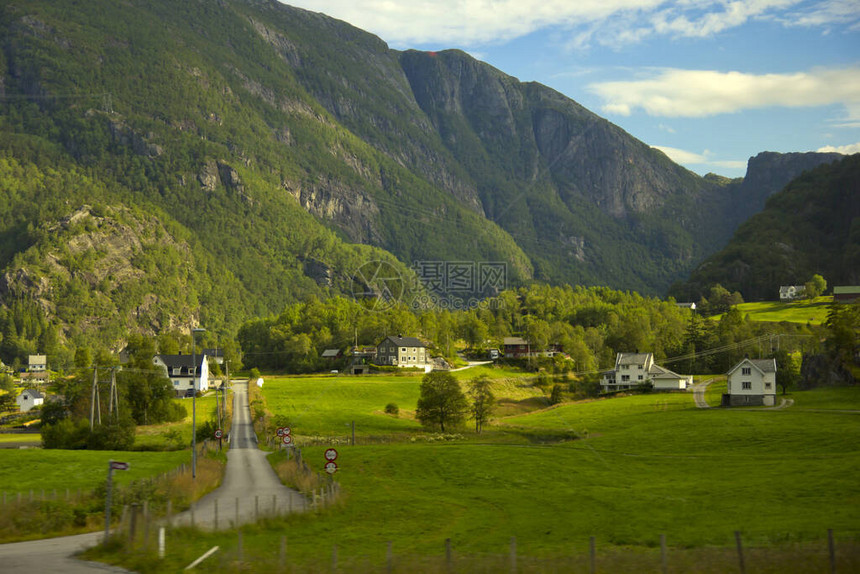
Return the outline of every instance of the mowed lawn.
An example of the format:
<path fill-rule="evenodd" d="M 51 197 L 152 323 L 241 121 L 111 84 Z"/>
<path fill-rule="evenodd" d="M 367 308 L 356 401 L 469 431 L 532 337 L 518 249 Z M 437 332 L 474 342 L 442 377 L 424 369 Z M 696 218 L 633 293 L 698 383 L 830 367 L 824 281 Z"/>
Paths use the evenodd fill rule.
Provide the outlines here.
<path fill-rule="evenodd" d="M 387 541 L 392 540 L 397 553 L 440 554 L 447 537 L 461 553 L 504 552 L 512 536 L 516 536 L 519 553 L 538 557 L 583 552 L 591 535 L 600 545 L 653 547 L 665 533 L 670 545 L 683 547 L 731 546 L 737 529 L 749 545 L 767 546 L 826 538 L 827 529 L 854 540 L 860 535 L 860 414 L 838 411 L 860 409 L 860 389 L 816 390 L 791 395 L 799 405 L 824 405 L 822 412 L 804 409 L 696 409 L 691 394 L 652 394 L 568 404 L 498 421 L 481 438 L 464 429 L 465 439 L 450 444 L 419 440 L 391 445 L 339 447 L 337 479 L 343 484 L 344 506 L 316 516 L 291 516 L 277 534 L 288 532 L 291 556 L 311 560 L 334 543 L 345 557 L 362 555 L 381 561 Z M 383 395 L 404 406 L 417 399 L 417 381 L 287 380 L 272 385 L 267 394 L 272 405 L 288 406 L 300 418 L 296 425 L 323 430 L 353 417 L 365 416 L 358 433 L 394 428 L 391 422 L 374 422 Z M 580 440 L 551 443 L 519 440 L 508 444 L 492 437 L 505 431 L 528 430 L 531 438 L 576 433 Z M 303 448 L 304 459 L 317 470 L 322 470 L 324 446 Z M 273 532 L 249 533 L 248 547 L 276 545 Z M 271 399 L 292 388 L 293 400 Z"/>
<path fill-rule="evenodd" d="M 412 417 L 419 395 L 421 375 L 410 376 L 334 377 L 327 376 L 313 377 L 266 377 L 262 391 L 272 414 L 287 416 L 294 436 L 346 436 L 351 434 L 351 424 L 355 421 L 357 434 L 372 435 L 398 433 L 420 429 L 420 425 Z M 401 416 L 396 417 L 383 412 L 387 403 L 395 403 L 401 411 Z"/>
<path fill-rule="evenodd" d="M 109 460 L 130 462 L 129 471 L 115 472 L 114 477 L 118 484 L 126 484 L 132 481 L 157 475 L 169 471 L 190 460 L 190 450 L 169 452 L 129 452 L 43 449 L 0 449 L 0 492 L 14 493 L 19 492 L 28 493 L 32 489 L 36 493 L 57 491 L 63 493 L 67 490 L 92 489 L 106 482 Z"/>
<path fill-rule="evenodd" d="M 762 322 L 788 322 L 818 325 L 823 323 L 826 319 L 829 306 L 832 302 L 832 297 L 825 296 L 809 300 L 803 300 L 792 302 L 767 301 L 763 302 L 745 303 L 737 305 L 737 309 L 752 320 Z"/>

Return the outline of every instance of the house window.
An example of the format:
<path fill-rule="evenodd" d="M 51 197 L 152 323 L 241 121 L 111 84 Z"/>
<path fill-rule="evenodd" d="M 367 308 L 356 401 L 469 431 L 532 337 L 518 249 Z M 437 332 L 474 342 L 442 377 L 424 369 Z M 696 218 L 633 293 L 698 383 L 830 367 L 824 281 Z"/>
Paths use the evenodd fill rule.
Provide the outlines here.
<path fill-rule="evenodd" d="M 643 380 L 643 375 L 638 375 L 638 380 Z"/>
<path fill-rule="evenodd" d="M 751 373 L 751 367 L 743 367 L 742 370 L 742 374 L 745 375 L 750 375 Z"/>
<path fill-rule="evenodd" d="M 770 390 L 772 386 L 773 385 L 769 382 L 765 383 L 765 388 L 766 390 Z"/>
<path fill-rule="evenodd" d="M 401 352 L 404 353 L 408 352 L 407 351 L 407 348 L 401 348 Z"/>
<path fill-rule="evenodd" d="M 751 382 L 747 381 L 743 381 L 745 382 L 742 382 L 742 389 L 747 390 L 751 390 L 752 386 Z"/>
<path fill-rule="evenodd" d="M 176 375 L 180 375 L 181 371 L 181 368 L 179 367 L 175 367 L 171 370 L 173 371 L 172 374 L 176 376 Z"/>
<path fill-rule="evenodd" d="M 641 365 L 636 366 L 638 367 L 638 370 L 642 370 L 643 368 L 643 366 Z"/>
<path fill-rule="evenodd" d="M 173 382 L 174 386 L 178 386 L 180 385 L 180 381 L 178 380 L 174 380 Z"/>
<path fill-rule="evenodd" d="M 622 381 L 629 381 L 630 377 L 629 375 L 622 375 Z"/>

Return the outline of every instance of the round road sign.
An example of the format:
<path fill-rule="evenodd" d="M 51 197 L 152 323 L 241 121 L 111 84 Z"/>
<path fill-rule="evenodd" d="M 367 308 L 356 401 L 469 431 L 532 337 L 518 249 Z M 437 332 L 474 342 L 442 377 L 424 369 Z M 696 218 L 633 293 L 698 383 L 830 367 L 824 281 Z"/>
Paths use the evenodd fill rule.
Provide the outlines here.
<path fill-rule="evenodd" d="M 291 428 L 289 427 L 283 427 L 284 434 L 286 435 L 290 435 L 291 433 Z"/>
<path fill-rule="evenodd" d="M 333 448 L 330 448 L 325 451 L 325 455 L 324 455 L 327 461 L 332 461 L 332 462 L 336 460 L 338 455 L 337 450 Z"/>
<path fill-rule="evenodd" d="M 281 437 L 285 435 L 284 431 L 285 430 L 283 427 L 279 427 L 277 430 L 277 436 Z"/>
<path fill-rule="evenodd" d="M 292 444 L 293 440 L 291 436 L 289 435 L 284 435 L 282 438 L 283 444 L 288 445 Z"/>
<path fill-rule="evenodd" d="M 223 434 L 222 430 L 221 429 L 217 429 L 214 434 L 215 438 L 220 439 L 222 438 Z"/>
<path fill-rule="evenodd" d="M 332 461 L 330 461 L 325 464 L 325 471 L 329 474 L 334 474 L 338 469 L 338 467 L 336 463 Z"/>

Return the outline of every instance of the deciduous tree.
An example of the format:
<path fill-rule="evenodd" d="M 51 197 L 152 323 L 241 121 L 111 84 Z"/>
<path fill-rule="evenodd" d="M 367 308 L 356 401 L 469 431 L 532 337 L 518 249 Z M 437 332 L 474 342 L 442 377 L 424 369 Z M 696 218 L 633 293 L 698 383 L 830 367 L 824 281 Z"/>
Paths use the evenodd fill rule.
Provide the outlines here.
<path fill-rule="evenodd" d="M 429 427 L 439 427 L 442 432 L 446 432 L 446 425 L 450 427 L 462 422 L 468 409 L 468 402 L 455 377 L 448 372 L 440 371 L 432 371 L 424 376 L 420 388 L 420 397 L 417 404 L 416 415 L 423 425 Z"/>

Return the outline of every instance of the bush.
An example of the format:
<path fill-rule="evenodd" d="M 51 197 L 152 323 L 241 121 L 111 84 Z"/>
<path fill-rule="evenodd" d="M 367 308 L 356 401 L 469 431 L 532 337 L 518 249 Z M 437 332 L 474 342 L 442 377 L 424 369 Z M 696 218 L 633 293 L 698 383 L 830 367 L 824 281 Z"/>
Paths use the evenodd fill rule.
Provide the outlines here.
<path fill-rule="evenodd" d="M 391 415 L 398 416 L 399 414 L 399 406 L 394 403 L 388 403 L 385 407 L 384 412 Z"/>

